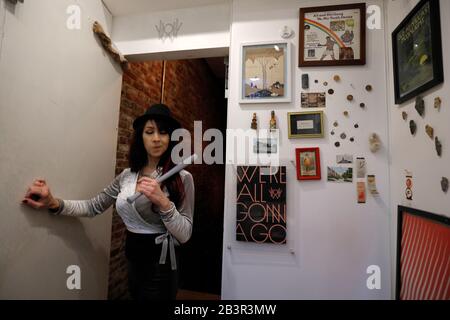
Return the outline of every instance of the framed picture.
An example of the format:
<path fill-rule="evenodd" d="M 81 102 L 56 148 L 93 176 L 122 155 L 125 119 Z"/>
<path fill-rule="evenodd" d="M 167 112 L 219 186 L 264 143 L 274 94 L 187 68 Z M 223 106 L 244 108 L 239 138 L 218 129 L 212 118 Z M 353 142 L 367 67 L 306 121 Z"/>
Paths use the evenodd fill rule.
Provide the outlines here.
<path fill-rule="evenodd" d="M 240 103 L 283 103 L 291 102 L 291 69 L 290 64 L 291 60 L 290 45 L 288 42 L 262 42 L 264 43 L 246 44 L 241 45 L 241 70 L 240 93 Z"/>
<path fill-rule="evenodd" d="M 321 180 L 320 154 L 319 148 L 297 148 L 296 151 L 297 178 L 299 180 Z"/>
<path fill-rule="evenodd" d="M 439 0 L 422 0 L 408 15 L 394 31 L 392 34 L 395 95 L 395 100 L 396 104 L 400 104 L 415 97 L 437 85 L 444 81 L 442 50 L 440 18 Z"/>
<path fill-rule="evenodd" d="M 324 137 L 323 122 L 323 111 L 316 111 L 314 112 L 306 112 L 292 113 L 288 113 L 288 116 L 289 138 L 320 138 Z"/>
<path fill-rule="evenodd" d="M 339 5 L 316 7 L 300 8 L 299 43 L 299 67 L 322 66 L 359 65 L 365 65 L 366 61 L 366 3 L 357 3 L 355 4 Z"/>
<path fill-rule="evenodd" d="M 319 93 L 301 93 L 301 107 L 304 108 L 325 108 L 326 106 L 326 95 L 323 91 Z"/>
<path fill-rule="evenodd" d="M 450 300 L 450 266 L 449 262 L 450 250 L 450 218 L 421 210 L 399 206 L 398 211 L 397 233 L 396 300 L 439 300 L 441 301 Z"/>

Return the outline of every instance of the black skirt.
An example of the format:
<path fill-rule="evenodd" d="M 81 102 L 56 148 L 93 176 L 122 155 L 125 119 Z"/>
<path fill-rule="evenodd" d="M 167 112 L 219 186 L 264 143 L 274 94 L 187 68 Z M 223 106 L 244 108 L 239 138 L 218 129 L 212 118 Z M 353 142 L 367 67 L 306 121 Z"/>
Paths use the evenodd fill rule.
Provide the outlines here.
<path fill-rule="evenodd" d="M 162 234 L 138 234 L 127 231 L 125 252 L 128 262 L 128 284 L 131 297 L 135 300 L 175 300 L 178 288 L 179 255 L 176 248 L 177 270 L 171 270 L 170 255 L 167 253 L 166 264 L 159 264 L 162 244 L 155 244 L 155 239 Z"/>

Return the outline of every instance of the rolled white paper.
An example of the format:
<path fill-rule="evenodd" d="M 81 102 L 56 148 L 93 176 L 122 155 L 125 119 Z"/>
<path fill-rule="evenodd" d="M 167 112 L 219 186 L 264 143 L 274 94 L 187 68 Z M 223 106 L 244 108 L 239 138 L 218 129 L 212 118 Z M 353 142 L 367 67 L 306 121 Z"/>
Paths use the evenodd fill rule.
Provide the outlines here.
<path fill-rule="evenodd" d="M 179 172 L 191 164 L 198 158 L 197 154 L 194 154 L 184 160 L 180 163 L 178 164 L 166 173 L 155 180 L 159 183 L 163 182 L 175 174 Z M 143 193 L 137 192 L 134 195 L 127 198 L 127 203 L 131 204 L 139 198 L 142 194 Z"/>

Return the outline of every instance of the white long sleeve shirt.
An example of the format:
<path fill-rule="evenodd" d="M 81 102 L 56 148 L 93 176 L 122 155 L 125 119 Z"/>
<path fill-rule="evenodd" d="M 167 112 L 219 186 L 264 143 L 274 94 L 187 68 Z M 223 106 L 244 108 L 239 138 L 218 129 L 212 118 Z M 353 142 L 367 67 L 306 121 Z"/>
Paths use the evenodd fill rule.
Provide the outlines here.
<path fill-rule="evenodd" d="M 192 175 L 186 170 L 180 171 L 180 176 L 184 186 L 185 196 L 180 206 L 177 209 L 173 204 L 171 210 L 162 215 L 159 211 L 155 212 L 152 209 L 152 204 L 144 194 L 132 204 L 127 203 L 127 198 L 135 193 L 136 186 L 138 178 L 138 173 L 133 173 L 128 167 L 114 179 L 110 185 L 92 199 L 88 200 L 60 200 L 60 208 L 54 215 L 60 215 L 80 217 L 93 217 L 104 212 L 115 202 L 117 211 L 129 231 L 135 233 L 145 234 L 166 233 L 168 230 L 172 236 L 181 243 L 187 242 L 191 238 L 192 231 L 194 208 L 194 184 Z M 167 188 L 162 189 L 170 199 Z"/>

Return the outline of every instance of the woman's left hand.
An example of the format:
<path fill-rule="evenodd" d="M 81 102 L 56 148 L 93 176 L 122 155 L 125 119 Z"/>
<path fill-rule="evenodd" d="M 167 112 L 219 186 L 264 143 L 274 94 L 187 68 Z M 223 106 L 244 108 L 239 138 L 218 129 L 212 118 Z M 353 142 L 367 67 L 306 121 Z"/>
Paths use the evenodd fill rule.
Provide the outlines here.
<path fill-rule="evenodd" d="M 171 205 L 170 201 L 161 189 L 159 183 L 154 179 L 147 177 L 141 177 L 138 181 L 136 191 L 143 194 L 162 211 L 166 211 L 170 209 Z"/>

